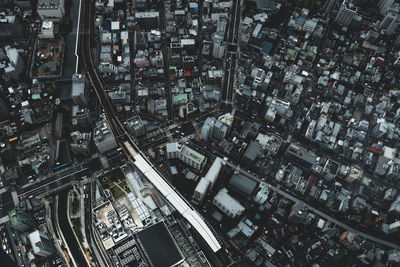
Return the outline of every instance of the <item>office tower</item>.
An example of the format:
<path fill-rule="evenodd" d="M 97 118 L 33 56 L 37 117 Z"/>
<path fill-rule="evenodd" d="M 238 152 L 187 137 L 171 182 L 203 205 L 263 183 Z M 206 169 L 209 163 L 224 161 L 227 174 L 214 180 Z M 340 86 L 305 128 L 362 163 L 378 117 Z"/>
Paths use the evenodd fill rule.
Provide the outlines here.
<path fill-rule="evenodd" d="M 55 251 L 52 240 L 44 233 L 41 232 L 37 230 L 29 234 L 29 238 L 34 254 L 39 256 L 46 257 L 51 255 L 56 252 Z"/>
<path fill-rule="evenodd" d="M 35 222 L 31 216 L 22 211 L 19 211 L 15 209 L 14 209 L 8 212 L 8 214 L 10 222 L 10 226 L 14 229 L 18 230 L 20 232 L 24 232 L 28 230 L 33 228 L 35 226 Z"/>
<path fill-rule="evenodd" d="M 351 1 L 347 0 L 344 0 L 340 7 L 335 19 L 335 22 L 340 25 L 346 26 L 346 27 L 350 25 L 351 21 L 355 18 L 357 14 L 358 8 L 354 6 L 354 5 Z"/>

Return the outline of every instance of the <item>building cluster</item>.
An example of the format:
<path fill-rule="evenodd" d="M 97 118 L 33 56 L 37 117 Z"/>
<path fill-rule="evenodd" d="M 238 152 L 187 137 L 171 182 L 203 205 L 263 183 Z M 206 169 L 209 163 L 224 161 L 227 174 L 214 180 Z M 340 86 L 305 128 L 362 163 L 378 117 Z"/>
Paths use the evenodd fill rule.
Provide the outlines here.
<path fill-rule="evenodd" d="M 165 1 L 158 6 L 155 2 L 143 1 L 132 1 L 132 4 L 123 9 L 118 1 L 96 1 L 96 18 L 95 22 L 99 44 L 99 71 L 104 82 L 111 84 L 106 89 L 112 101 L 116 106 L 120 117 L 125 118 L 132 113 L 148 116 L 161 120 L 178 118 L 182 119 L 196 116 L 202 113 L 210 111 L 215 108 L 220 96 L 220 87 L 223 74 L 223 59 L 226 53 L 224 37 L 228 22 L 230 3 L 226 1 L 216 2 L 207 1 L 200 3 L 196 1 L 188 2 Z M 160 7 L 163 12 L 157 11 Z"/>
<path fill-rule="evenodd" d="M 98 207 L 93 208 L 95 233 L 101 241 L 102 248 L 106 251 L 113 265 L 118 266 L 122 265 L 139 266 L 147 265 L 158 266 L 164 266 L 165 262 L 169 262 L 173 267 L 183 263 L 196 266 L 211 266 L 202 250 L 195 240 L 187 225 L 181 217 L 175 216 L 173 208 L 150 183 L 141 172 L 130 165 L 122 165 L 121 170 L 123 177 L 126 181 L 123 194 L 117 195 L 113 189 L 104 185 L 104 180 L 97 184 L 100 194 L 97 198 Z M 168 251 L 168 253 L 160 253 L 160 251 Z"/>
<path fill-rule="evenodd" d="M 334 226 L 327 218 L 312 211 L 304 202 L 309 202 L 326 213 L 356 229 L 395 243 L 396 237 L 400 229 L 398 187 L 400 157 L 397 141 L 399 133 L 398 76 L 400 40 L 398 2 L 381 0 L 377 2 L 378 15 L 358 1 L 324 1 L 316 10 L 273 1 L 256 1 L 243 10 L 239 37 L 238 78 L 234 109 L 226 115 L 207 118 L 198 132 L 200 141 L 190 142 L 190 146 L 208 157 L 212 154 L 219 156 L 207 172 L 200 172 L 192 191 L 192 202 L 198 204 L 214 223 L 222 228 L 242 251 L 246 251 L 244 262 L 258 266 L 296 262 L 302 265 L 316 263 L 357 261 L 363 264 L 394 264 L 398 262 L 398 252 L 345 228 Z M 264 182 L 278 185 L 296 196 L 297 201 L 284 198 Z M 252 175 L 247 176 L 235 171 L 234 164 L 246 168 Z M 228 167 L 221 163 L 223 157 L 234 165 Z M 226 175 L 230 168 L 234 175 Z M 217 42 L 213 39 L 214 53 Z M 223 26 L 218 18 L 218 28 Z"/>
<path fill-rule="evenodd" d="M 36 2 L 26 1 L 2 1 L 0 8 L 1 43 L 0 48 L 0 73 L 2 82 L 0 86 L 1 96 L 0 103 L 1 131 L 2 175 L 6 184 L 21 185 L 34 181 L 36 177 L 70 164 L 72 160 L 71 148 L 67 142 L 72 139 L 69 133 L 65 134 L 67 125 L 65 112 L 72 112 L 72 126 L 76 131 L 91 134 L 90 128 L 92 119 L 88 104 L 88 94 L 84 75 L 72 75 L 75 70 L 75 60 L 64 62 L 64 54 L 75 51 L 75 42 L 68 37 L 68 42 L 64 42 L 65 34 L 59 30 L 70 22 L 65 15 L 65 5 L 64 0 L 41 0 Z M 59 110 L 61 106 L 67 107 L 65 111 Z"/>
<path fill-rule="evenodd" d="M 53 266 L 64 266 L 62 259 L 57 253 L 54 245 L 54 241 L 49 232 L 48 227 L 45 222 L 45 209 L 42 204 L 35 200 L 25 199 L 12 209 L 8 211 L 8 226 L 1 229 L 2 235 L 2 247 L 5 253 L 10 255 L 14 261 L 23 264 L 34 264 L 38 266 L 44 266 L 50 264 Z M 12 249 L 14 253 L 10 253 Z"/>

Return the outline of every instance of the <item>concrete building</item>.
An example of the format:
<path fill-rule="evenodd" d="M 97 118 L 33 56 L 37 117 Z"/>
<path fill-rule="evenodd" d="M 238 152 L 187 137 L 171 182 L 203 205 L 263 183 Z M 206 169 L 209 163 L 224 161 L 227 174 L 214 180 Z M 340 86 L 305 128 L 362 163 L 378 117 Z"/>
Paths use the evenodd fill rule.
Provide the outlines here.
<path fill-rule="evenodd" d="M 4 70 L 5 74 L 10 79 L 18 80 L 19 76 L 23 71 L 25 67 L 25 64 L 22 58 L 19 54 L 17 49 L 16 48 L 12 48 L 8 46 L 8 47 L 5 48 L 6 53 L 9 60 L 10 61 L 8 65 Z"/>
<path fill-rule="evenodd" d="M 37 11 L 37 12 L 42 20 L 49 20 L 57 22 L 60 22 L 64 16 L 65 15 L 64 0 L 38 0 Z"/>
<path fill-rule="evenodd" d="M 179 157 L 180 159 L 189 165 L 199 170 L 203 168 L 204 167 L 206 162 L 206 158 L 202 155 L 190 148 L 186 146 L 182 146 L 181 153 L 180 151 Z"/>
<path fill-rule="evenodd" d="M 10 8 L 12 6 L 13 2 L 12 0 L 0 0 L 0 8 Z"/>
<path fill-rule="evenodd" d="M 211 117 L 210 117 L 208 118 L 207 118 L 203 125 L 201 132 L 201 138 L 206 141 L 208 141 L 210 137 L 218 141 L 222 141 L 225 137 L 227 134 L 229 129 L 228 126 L 221 121 Z"/>
<path fill-rule="evenodd" d="M 213 203 L 213 204 L 226 214 L 227 216 L 231 218 L 235 218 L 239 216 L 244 212 L 245 208 L 244 206 L 240 204 L 241 203 L 228 194 L 228 190 L 226 188 L 222 188 L 217 194 L 214 198 Z"/>
<path fill-rule="evenodd" d="M 14 229 L 18 230 L 19 232 L 23 232 L 27 231 L 31 229 L 35 226 L 35 222 L 31 216 L 22 211 L 21 211 L 14 209 L 10 211 L 9 211 L 8 215 L 10 223 L 10 226 Z"/>
<path fill-rule="evenodd" d="M 196 151 L 184 145 L 182 145 L 178 143 L 170 143 L 166 145 L 167 158 L 169 159 L 173 159 L 178 158 L 187 164 L 194 168 L 198 170 L 202 169 L 205 165 L 206 164 L 206 160 L 205 156 L 202 155 Z"/>
<path fill-rule="evenodd" d="M 86 87 L 86 78 L 84 74 L 73 74 L 72 79 L 72 86 L 71 97 L 74 104 L 74 105 L 87 106 L 88 104 L 88 93 Z"/>
<path fill-rule="evenodd" d="M 380 0 L 378 3 L 378 8 L 381 15 L 385 15 L 389 10 L 392 5 L 393 5 L 394 1 L 395 0 Z"/>
<path fill-rule="evenodd" d="M 246 162 L 250 163 L 250 164 L 255 162 L 255 161 L 262 153 L 261 145 L 258 143 L 254 141 L 251 141 L 249 145 L 248 145 L 243 157 Z"/>
<path fill-rule="evenodd" d="M 388 228 L 389 233 L 395 233 L 399 232 L 400 228 L 400 221 L 395 221 L 397 222 L 394 222 L 390 224 L 389 225 L 389 230 Z"/>
<path fill-rule="evenodd" d="M 229 188 L 231 191 L 236 193 L 242 196 L 247 199 L 252 199 L 254 196 L 255 191 L 258 186 L 258 182 L 246 176 L 238 174 L 234 174 L 231 178 L 229 182 Z"/>
<path fill-rule="evenodd" d="M 39 256 L 46 257 L 51 255 L 57 251 L 54 248 L 53 243 L 50 238 L 45 234 L 37 230 L 29 234 L 29 240 L 34 253 L 34 254 Z"/>
<path fill-rule="evenodd" d="M 205 176 L 201 178 L 201 179 L 197 185 L 194 192 L 193 199 L 198 202 L 201 202 L 208 190 L 212 189 L 212 188 L 216 181 L 218 177 L 220 171 L 222 167 L 223 162 L 221 158 L 217 157 L 214 161 L 212 165 Z"/>
<path fill-rule="evenodd" d="M 140 117 L 141 116 L 134 116 L 126 121 L 129 131 L 136 137 L 144 135 L 146 132 L 144 125 Z"/>
<path fill-rule="evenodd" d="M 71 133 L 72 141 L 70 144 L 72 154 L 79 154 L 89 156 L 91 151 L 91 147 L 90 143 L 91 137 L 91 133 L 82 133 L 78 131 L 75 131 Z"/>
<path fill-rule="evenodd" d="M 9 40 L 24 38 L 25 36 L 25 31 L 23 25 L 18 16 L 12 15 L 0 14 L 0 40 L 5 41 L 11 41 Z"/>
<path fill-rule="evenodd" d="M 228 127 L 224 124 L 221 121 L 217 120 L 214 125 L 213 128 L 212 133 L 212 137 L 217 140 L 220 141 L 224 140 L 225 136 L 226 136 L 228 131 Z"/>
<path fill-rule="evenodd" d="M 347 26 L 349 26 L 351 22 L 357 15 L 358 8 L 354 6 L 354 5 L 351 0 L 344 0 L 340 7 L 335 19 L 335 22 L 340 25 Z"/>
<path fill-rule="evenodd" d="M 256 0 L 256 6 L 258 10 L 264 10 L 262 11 L 269 10 L 274 10 L 276 7 L 276 1 L 274 0 Z"/>
<path fill-rule="evenodd" d="M 203 125 L 202 129 L 201 130 L 201 139 L 207 141 L 208 141 L 211 135 L 212 131 L 212 126 L 208 125 Z"/>
<path fill-rule="evenodd" d="M 30 0 L 14 0 L 15 5 L 20 8 L 23 9 L 32 9 L 32 4 Z"/>
<path fill-rule="evenodd" d="M 213 49 L 213 56 L 218 59 L 221 59 L 224 55 L 225 50 L 225 46 L 223 44 L 222 46 L 220 42 L 214 42 Z"/>
<path fill-rule="evenodd" d="M 381 138 L 387 133 L 388 129 L 389 126 L 387 122 L 383 120 L 384 121 L 378 121 L 378 122 L 372 129 L 371 134 L 374 138 L 378 139 Z"/>
<path fill-rule="evenodd" d="M 99 152 L 102 153 L 113 149 L 117 147 L 118 146 L 114 135 L 106 119 L 103 119 L 103 120 L 96 123 L 96 126 L 94 130 L 94 135 L 93 139 L 96 146 Z"/>
<path fill-rule="evenodd" d="M 220 17 L 217 23 L 217 28 L 216 32 L 219 33 L 224 34 L 226 30 L 227 24 L 227 20 L 224 18 Z"/>
<path fill-rule="evenodd" d="M 288 220 L 295 224 L 306 223 L 308 216 L 308 215 L 305 208 L 304 202 L 296 202 L 292 207 L 290 212 L 289 215 Z"/>
<path fill-rule="evenodd" d="M 323 5 L 322 9 L 325 13 L 329 13 L 335 5 L 335 3 L 338 1 L 336 0 L 326 0 Z"/>
<path fill-rule="evenodd" d="M 178 155 L 180 151 L 179 146 L 180 145 L 176 142 L 172 143 L 170 143 L 166 144 L 166 148 L 167 158 L 169 159 L 173 159 L 178 158 Z"/>
<path fill-rule="evenodd" d="M 297 165 L 302 168 L 306 169 L 310 169 L 315 168 L 316 164 L 316 160 L 317 158 L 315 154 L 311 151 L 309 151 L 303 147 L 295 144 L 290 144 L 290 145 L 287 150 L 286 149 L 285 155 L 289 160 Z M 320 165 L 321 170 L 322 172 L 322 168 Z"/>
<path fill-rule="evenodd" d="M 159 27 L 159 12 L 157 11 L 153 11 L 151 12 L 136 12 L 135 14 L 135 18 L 138 23 L 143 29 L 148 30 L 155 29 Z"/>
<path fill-rule="evenodd" d="M 385 16 L 381 23 L 379 23 L 378 30 L 382 32 L 387 35 L 390 35 L 394 33 L 397 28 L 400 24 L 400 14 L 395 12 L 389 11 Z"/>
<path fill-rule="evenodd" d="M 43 21 L 42 24 L 40 31 L 38 34 L 38 37 L 41 39 L 53 39 L 54 37 L 54 22 L 52 21 Z"/>
<path fill-rule="evenodd" d="M 86 107 L 78 106 L 79 105 L 75 105 L 73 106 L 72 107 L 72 126 L 75 128 L 79 128 L 88 129 L 92 127 L 93 123 L 92 114 L 90 110 Z"/>
<path fill-rule="evenodd" d="M 208 191 L 210 187 L 210 181 L 206 180 L 207 179 L 202 178 L 197 185 L 194 192 L 193 196 L 193 200 L 194 200 L 199 203 L 201 202 Z"/>

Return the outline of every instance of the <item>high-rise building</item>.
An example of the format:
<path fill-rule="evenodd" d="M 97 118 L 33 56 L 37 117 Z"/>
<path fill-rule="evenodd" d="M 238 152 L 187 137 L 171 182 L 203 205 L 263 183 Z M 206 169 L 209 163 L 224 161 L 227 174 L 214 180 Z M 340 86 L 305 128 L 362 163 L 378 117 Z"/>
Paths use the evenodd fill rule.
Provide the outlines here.
<path fill-rule="evenodd" d="M 144 125 L 140 117 L 141 116 L 134 116 L 126 121 L 129 131 L 136 137 L 144 135 L 146 132 Z"/>
<path fill-rule="evenodd" d="M 322 8 L 322 9 L 325 13 L 329 13 L 332 9 L 337 1 L 338 0 L 326 0 L 323 5 Z"/>
<path fill-rule="evenodd" d="M 96 146 L 99 152 L 102 153 L 108 151 L 117 147 L 117 143 L 114 135 L 106 119 L 103 119 L 103 120 L 96 123 L 96 127 L 94 130 L 94 134 L 93 139 Z"/>
<path fill-rule="evenodd" d="M 15 39 L 20 39 L 25 37 L 26 36 L 24 28 L 22 23 L 19 17 L 11 13 L 12 14 L 0 14 L 0 40 L 2 41 L 7 40 L 9 41 Z"/>
<path fill-rule="evenodd" d="M 400 24 L 400 14 L 395 12 L 389 11 L 385 16 L 381 23 L 379 23 L 378 28 L 378 30 L 383 32 L 384 34 L 389 35 L 393 34 L 397 28 Z"/>
<path fill-rule="evenodd" d="M 395 0 L 380 0 L 378 3 L 378 8 L 380 12 L 381 15 L 385 15 L 389 10 L 392 5 L 393 5 L 394 1 Z"/>
<path fill-rule="evenodd" d="M 83 128 L 84 129 L 88 129 L 92 127 L 93 123 L 92 114 L 90 110 L 86 107 L 74 105 L 72 107 L 72 124 L 75 129 Z"/>
<path fill-rule="evenodd" d="M 91 152 L 91 147 L 90 143 L 91 137 L 91 133 L 82 133 L 78 131 L 75 131 L 71 133 L 72 141 L 70 144 L 71 150 L 73 154 L 82 154 L 84 155 L 89 156 Z"/>
<path fill-rule="evenodd" d="M 218 59 L 221 59 L 224 55 L 225 50 L 225 46 L 220 44 L 220 42 L 214 42 L 213 49 L 213 56 Z"/>
<path fill-rule="evenodd" d="M 207 118 L 203 125 L 201 132 L 201 138 L 206 141 L 210 138 L 212 138 L 218 141 L 222 141 L 228 133 L 229 127 L 224 123 L 220 120 L 216 120 L 215 118 L 211 117 Z"/>
<path fill-rule="evenodd" d="M 38 0 L 37 11 L 37 12 L 42 20 L 49 20 L 58 22 L 61 21 L 65 14 L 64 1 L 65 0 Z"/>
<path fill-rule="evenodd" d="M 0 8 L 8 8 L 12 7 L 13 1 L 14 0 L 0 0 Z"/>
<path fill-rule="evenodd" d="M 383 120 L 383 121 L 378 122 L 372 129 L 371 134 L 373 137 L 378 139 L 384 136 L 387 132 L 389 127 L 387 122 Z"/>
<path fill-rule="evenodd" d="M 22 9 L 30 9 L 32 8 L 32 4 L 30 0 L 14 0 L 16 6 Z"/>
<path fill-rule="evenodd" d="M 75 105 L 86 106 L 88 105 L 88 94 L 86 86 L 86 78 L 84 74 L 74 74 L 72 77 L 72 87 L 71 96 L 72 100 Z"/>
<path fill-rule="evenodd" d="M 51 255 L 56 252 L 54 248 L 53 242 L 51 240 L 46 234 L 37 230 L 29 234 L 29 238 L 34 254 L 39 256 L 46 257 Z"/>
<path fill-rule="evenodd" d="M 344 0 L 340 7 L 335 19 L 335 22 L 340 25 L 347 26 L 349 26 L 351 22 L 357 15 L 358 8 L 354 6 L 354 5 L 351 0 Z"/>
<path fill-rule="evenodd" d="M 19 76 L 23 71 L 25 67 L 25 64 L 17 49 L 16 48 L 6 47 L 5 49 L 9 62 L 8 66 L 4 69 L 6 76 L 10 79 L 18 80 Z"/>
<path fill-rule="evenodd" d="M 14 209 L 10 211 L 9 211 L 8 215 L 10 222 L 10 226 L 14 229 L 19 230 L 17 231 L 23 232 L 27 231 L 31 229 L 35 226 L 35 222 L 32 217 L 24 212 L 19 210 Z"/>
<path fill-rule="evenodd" d="M 204 125 L 201 130 L 201 139 L 207 141 L 208 141 L 209 138 L 211 134 L 212 128 L 210 125 Z"/>
<path fill-rule="evenodd" d="M 212 188 L 216 181 L 218 177 L 220 171 L 222 167 L 223 162 L 221 158 L 217 157 L 210 168 L 205 176 L 201 178 L 201 179 L 197 185 L 194 192 L 193 199 L 198 202 L 201 202 L 203 199 L 208 190 Z"/>
<path fill-rule="evenodd" d="M 226 30 L 227 22 L 228 21 L 224 18 L 220 17 L 220 18 L 217 23 L 217 33 L 224 34 Z"/>

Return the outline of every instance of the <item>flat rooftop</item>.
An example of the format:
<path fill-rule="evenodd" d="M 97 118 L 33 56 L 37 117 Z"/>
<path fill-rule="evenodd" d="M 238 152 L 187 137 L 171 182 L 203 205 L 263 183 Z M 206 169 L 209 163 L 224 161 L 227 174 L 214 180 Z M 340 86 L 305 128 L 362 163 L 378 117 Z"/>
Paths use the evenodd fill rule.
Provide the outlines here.
<path fill-rule="evenodd" d="M 182 256 L 175 243 L 169 231 L 162 221 L 139 232 L 137 235 L 149 257 L 149 259 L 154 267 L 160 267 L 175 266 L 183 260 Z"/>

